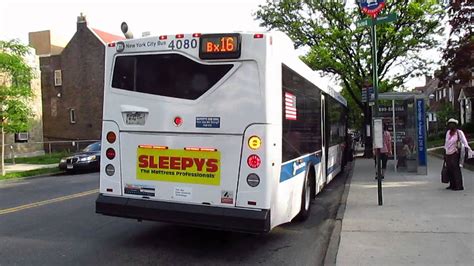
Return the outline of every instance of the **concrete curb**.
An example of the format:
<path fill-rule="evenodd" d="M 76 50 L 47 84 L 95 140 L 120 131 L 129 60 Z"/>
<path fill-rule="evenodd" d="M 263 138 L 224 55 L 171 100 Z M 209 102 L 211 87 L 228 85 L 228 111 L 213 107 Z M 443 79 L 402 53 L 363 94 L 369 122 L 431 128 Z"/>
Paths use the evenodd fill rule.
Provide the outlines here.
<path fill-rule="evenodd" d="M 342 222 L 346 207 L 346 204 L 348 196 L 356 158 L 355 157 L 353 161 L 352 161 L 350 170 L 347 174 L 348 176 L 344 185 L 344 191 L 340 199 L 340 204 L 336 214 L 335 222 L 334 226 L 324 260 L 323 265 L 336 265 L 337 254 L 338 252 L 342 227 Z"/>

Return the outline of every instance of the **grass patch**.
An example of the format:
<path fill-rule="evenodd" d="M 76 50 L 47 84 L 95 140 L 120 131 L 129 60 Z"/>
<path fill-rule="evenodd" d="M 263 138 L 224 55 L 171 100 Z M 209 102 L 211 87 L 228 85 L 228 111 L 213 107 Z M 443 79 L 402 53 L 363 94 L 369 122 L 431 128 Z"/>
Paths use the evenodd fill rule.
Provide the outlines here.
<path fill-rule="evenodd" d="M 4 176 L 0 176 L 0 180 L 12 179 L 19 178 L 34 176 L 48 174 L 53 174 L 62 172 L 59 168 L 55 167 L 53 168 L 45 168 L 32 170 L 20 172 L 16 172 L 8 173 Z"/>
<path fill-rule="evenodd" d="M 71 154 L 63 152 L 62 152 L 60 153 L 56 153 L 48 154 L 40 156 L 30 157 L 15 158 L 15 163 L 32 164 L 50 164 L 59 163 L 60 159 Z M 13 163 L 13 159 L 5 159 L 5 163 Z"/>
<path fill-rule="evenodd" d="M 443 139 L 436 139 L 427 141 L 427 145 L 429 149 L 430 148 L 444 146 L 445 141 L 444 137 Z"/>
<path fill-rule="evenodd" d="M 440 148 L 432 150 L 430 152 L 440 155 L 444 156 L 444 148 Z"/>

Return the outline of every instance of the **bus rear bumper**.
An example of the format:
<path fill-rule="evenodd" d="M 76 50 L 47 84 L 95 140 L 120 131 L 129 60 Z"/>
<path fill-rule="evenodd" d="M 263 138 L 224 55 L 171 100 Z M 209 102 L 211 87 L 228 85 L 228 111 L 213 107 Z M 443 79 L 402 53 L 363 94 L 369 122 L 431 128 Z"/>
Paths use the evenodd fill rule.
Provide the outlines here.
<path fill-rule="evenodd" d="M 173 223 L 184 225 L 243 232 L 256 233 L 265 233 L 270 231 L 270 210 L 251 210 L 185 204 L 147 200 L 110 196 L 99 194 L 96 203 L 96 213 L 112 216 L 122 217 L 143 220 L 148 220 Z"/>

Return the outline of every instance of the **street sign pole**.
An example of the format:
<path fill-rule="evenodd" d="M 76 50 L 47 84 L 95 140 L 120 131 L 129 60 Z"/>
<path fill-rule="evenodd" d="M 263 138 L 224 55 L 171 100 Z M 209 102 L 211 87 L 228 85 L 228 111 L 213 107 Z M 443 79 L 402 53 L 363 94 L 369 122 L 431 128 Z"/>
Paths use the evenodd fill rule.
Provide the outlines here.
<path fill-rule="evenodd" d="M 373 117 L 378 117 L 378 111 L 379 107 L 378 98 L 378 80 L 377 47 L 377 40 L 376 23 L 376 19 L 372 18 L 371 32 L 372 46 L 372 61 L 373 79 L 374 97 L 375 102 L 373 114 Z M 379 206 L 383 205 L 382 184 L 380 153 L 380 148 L 376 148 L 376 160 L 378 191 L 378 204 Z M 372 133 L 373 138 L 376 137 Z"/>
<path fill-rule="evenodd" d="M 386 5 L 385 0 L 369 1 L 365 0 L 358 1 L 362 12 L 371 17 L 356 22 L 357 27 L 362 27 L 371 26 L 372 60 L 374 103 L 372 114 L 372 124 L 375 122 L 374 117 L 378 117 L 379 108 L 378 95 L 378 78 L 377 51 L 377 38 L 376 25 L 391 22 L 397 20 L 397 15 L 393 13 L 383 15 L 377 18 L 378 15 Z M 382 183 L 380 149 L 377 145 L 375 156 L 376 160 L 376 167 L 377 171 L 376 176 L 378 184 L 378 205 L 383 205 L 382 188 Z M 375 140 L 374 128 L 372 125 L 372 139 Z M 380 125 L 380 121 L 378 119 L 378 125 Z M 383 134 L 383 128 L 382 130 L 382 136 Z"/>

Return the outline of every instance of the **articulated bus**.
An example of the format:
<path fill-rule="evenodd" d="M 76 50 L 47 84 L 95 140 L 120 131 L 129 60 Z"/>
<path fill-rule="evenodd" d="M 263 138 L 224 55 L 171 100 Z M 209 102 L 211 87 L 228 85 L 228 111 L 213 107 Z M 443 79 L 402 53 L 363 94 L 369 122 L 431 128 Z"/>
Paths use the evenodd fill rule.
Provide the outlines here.
<path fill-rule="evenodd" d="M 296 219 L 304 220 L 310 213 L 310 201 L 342 170 L 346 134 L 347 104 L 344 98 L 332 89 L 319 87 L 313 71 L 298 58 L 291 39 L 281 32 L 241 33 L 218 34 L 182 34 L 130 39 L 108 44 L 106 51 L 100 191 L 96 204 L 96 212 L 104 215 L 165 222 L 183 225 L 253 233 L 268 232 L 273 228 Z"/>

